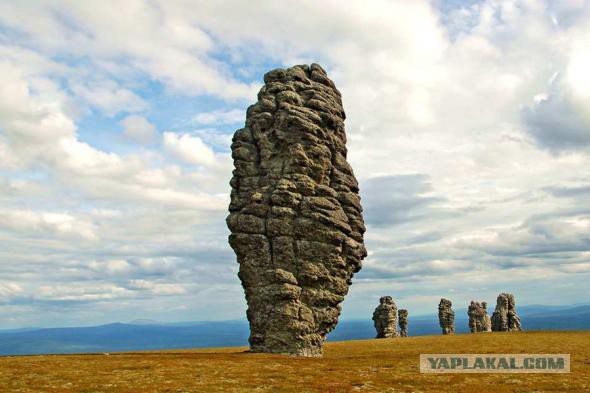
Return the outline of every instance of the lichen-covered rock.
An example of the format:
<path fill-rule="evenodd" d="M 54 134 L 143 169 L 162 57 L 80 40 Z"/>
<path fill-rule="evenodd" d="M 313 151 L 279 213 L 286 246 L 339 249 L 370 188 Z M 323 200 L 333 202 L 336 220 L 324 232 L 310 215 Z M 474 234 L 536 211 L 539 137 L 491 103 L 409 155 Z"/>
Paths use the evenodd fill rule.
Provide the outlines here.
<path fill-rule="evenodd" d="M 250 325 L 250 349 L 255 352 L 284 353 L 303 356 L 321 356 L 324 338 L 337 324 L 342 302 L 348 290 L 353 274 L 360 270 L 362 260 L 366 255 L 363 237 L 365 231 L 357 181 L 347 160 L 346 137 L 344 126 L 345 116 L 339 92 L 320 66 L 313 64 L 273 70 L 264 76 L 264 85 L 258 95 L 258 102 L 248 108 L 245 127 L 235 132 L 231 149 L 235 167 L 230 184 L 232 188 L 227 224 L 231 232 L 229 240 L 240 264 L 239 277 L 243 285 L 248 306 L 247 315 Z"/>
<path fill-rule="evenodd" d="M 442 298 L 439 303 L 438 308 L 439 323 L 442 330 L 442 335 L 453 335 L 455 332 L 455 314 L 452 308 L 452 303 L 450 300 Z"/>
<path fill-rule="evenodd" d="M 515 305 L 515 299 L 513 294 L 501 293 L 498 297 L 496 307 L 491 319 L 492 331 L 522 331 L 520 317 L 517 315 Z"/>
<path fill-rule="evenodd" d="M 407 337 L 408 335 L 408 310 L 404 309 L 400 309 L 398 312 L 399 331 L 399 335 L 402 337 Z"/>
<path fill-rule="evenodd" d="M 398 322 L 398 310 L 396 305 L 391 296 L 384 296 L 380 298 L 380 303 L 374 311 L 372 319 L 373 319 L 375 328 L 377 332 L 376 338 L 390 338 L 398 336 L 397 326 Z"/>
<path fill-rule="evenodd" d="M 471 333 L 484 332 L 491 332 L 491 325 L 490 318 L 487 312 L 487 302 L 478 303 L 480 302 L 471 301 L 470 305 L 468 306 L 469 326 Z"/>

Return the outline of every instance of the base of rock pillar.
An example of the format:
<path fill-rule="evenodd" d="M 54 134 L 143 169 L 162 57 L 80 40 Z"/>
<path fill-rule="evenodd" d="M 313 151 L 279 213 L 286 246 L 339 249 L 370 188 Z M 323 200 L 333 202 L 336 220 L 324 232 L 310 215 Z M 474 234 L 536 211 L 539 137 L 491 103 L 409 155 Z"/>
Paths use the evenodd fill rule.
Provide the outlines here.
<path fill-rule="evenodd" d="M 272 348 L 260 346 L 255 346 L 250 348 L 248 352 L 253 353 L 267 353 L 287 355 L 291 356 L 304 357 L 323 357 L 323 348 L 321 347 L 302 348 L 290 349 L 282 349 Z"/>

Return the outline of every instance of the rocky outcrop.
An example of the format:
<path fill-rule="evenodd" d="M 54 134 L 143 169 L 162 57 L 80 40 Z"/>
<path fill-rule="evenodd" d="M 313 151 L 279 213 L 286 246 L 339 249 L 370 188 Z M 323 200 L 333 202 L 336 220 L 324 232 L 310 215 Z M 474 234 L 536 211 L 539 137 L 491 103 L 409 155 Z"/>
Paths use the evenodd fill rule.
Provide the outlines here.
<path fill-rule="evenodd" d="M 506 331 L 510 332 L 515 331 L 522 331 L 520 317 L 517 315 L 515 305 L 515 299 L 513 294 L 501 293 L 498 297 L 496 307 L 491 319 L 492 331 L 499 332 Z"/>
<path fill-rule="evenodd" d="M 491 323 L 490 318 L 487 311 L 487 302 L 478 303 L 480 302 L 471 301 L 470 305 L 468 306 L 469 326 L 471 333 L 484 332 L 491 332 Z"/>
<path fill-rule="evenodd" d="M 250 326 L 250 350 L 256 352 L 284 353 L 303 356 L 321 356 L 324 338 L 337 324 L 343 301 L 354 273 L 358 272 L 366 252 L 363 239 L 364 226 L 357 182 L 347 159 L 346 138 L 344 126 L 345 116 L 339 92 L 320 66 L 313 64 L 271 71 L 264 76 L 265 84 L 258 94 L 258 102 L 248 108 L 245 127 L 235 132 L 231 149 L 235 167 L 230 184 L 232 188 L 227 224 L 231 232 L 229 243 L 235 252 L 240 266 L 238 274 L 244 289 L 248 306 L 247 315 Z"/>
<path fill-rule="evenodd" d="M 400 337 L 407 337 L 408 335 L 408 311 L 405 309 L 401 309 L 398 311 L 399 333 Z"/>
<path fill-rule="evenodd" d="M 376 308 L 373 314 L 374 325 L 377 332 L 376 338 L 390 338 L 398 336 L 397 326 L 398 322 L 398 310 L 396 305 L 391 296 L 384 296 L 380 298 L 380 303 Z"/>
<path fill-rule="evenodd" d="M 439 323 L 442 330 L 442 335 L 453 335 L 455 332 L 455 314 L 452 308 L 452 301 L 442 298 L 440 301 L 438 308 Z"/>

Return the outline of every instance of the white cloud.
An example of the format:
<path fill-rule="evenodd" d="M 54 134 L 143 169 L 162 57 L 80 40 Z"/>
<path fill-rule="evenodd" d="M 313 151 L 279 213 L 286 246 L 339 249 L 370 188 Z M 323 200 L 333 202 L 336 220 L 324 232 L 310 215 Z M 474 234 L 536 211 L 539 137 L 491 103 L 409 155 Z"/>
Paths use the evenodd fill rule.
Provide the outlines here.
<path fill-rule="evenodd" d="M 208 146 L 198 137 L 187 134 L 179 134 L 171 132 L 163 132 L 163 144 L 165 149 L 174 156 L 188 163 L 198 165 L 203 165 L 207 166 L 213 164 L 215 160 L 215 154 L 212 149 Z"/>
<path fill-rule="evenodd" d="M 126 138 L 139 143 L 146 144 L 153 143 L 157 137 L 157 132 L 155 126 L 144 117 L 137 115 L 131 115 L 124 118 L 121 122 L 123 129 L 123 134 Z"/>
<path fill-rule="evenodd" d="M 5 299 L 13 297 L 23 292 L 21 286 L 16 283 L 4 283 L 0 282 L 0 297 Z"/>
<path fill-rule="evenodd" d="M 590 45 L 588 42 L 588 38 L 590 38 L 590 32 L 583 38 L 585 42 L 576 42 L 572 49 L 572 54 L 566 70 L 566 79 L 570 89 L 571 89 L 575 99 L 580 100 L 580 104 L 587 104 L 590 99 L 590 77 L 587 71 L 590 67 Z"/>
<path fill-rule="evenodd" d="M 182 284 L 162 283 L 144 280 L 140 279 L 141 280 L 131 280 L 128 285 L 132 288 L 140 290 L 147 290 L 151 292 L 155 295 L 159 295 L 163 296 L 170 295 L 182 295 L 187 293 L 186 288 Z"/>
<path fill-rule="evenodd" d="M 198 114 L 193 117 L 193 121 L 196 123 L 206 125 L 219 125 L 237 123 L 244 121 L 244 116 L 245 110 L 241 109 L 231 109 L 229 110 L 219 110 L 208 112 L 203 112 Z"/>
<path fill-rule="evenodd" d="M 129 169 L 122 159 L 117 154 L 104 152 L 96 149 L 89 145 L 74 138 L 65 138 L 60 140 L 58 146 L 60 149 L 59 153 L 63 153 L 62 159 L 56 164 L 64 169 L 78 175 L 91 176 L 96 175 L 103 176 L 116 175 L 121 174 Z M 57 157 L 50 158 L 57 160 Z"/>
<path fill-rule="evenodd" d="M 60 138 L 69 137 L 76 131 L 76 125 L 64 110 L 67 106 L 68 97 L 59 88 L 55 83 L 48 79 L 26 75 L 17 63 L 5 62 L 0 62 L 0 69 L 3 84 L 0 88 L 0 115 L 2 134 L 5 143 L 9 149 L 19 149 L 21 154 L 9 154 L 13 159 L 22 164 L 43 154 L 46 150 L 46 145 L 53 143 Z"/>
<path fill-rule="evenodd" d="M 254 92 L 255 86 L 240 82 L 231 76 L 229 71 L 223 64 L 208 57 L 209 52 L 214 49 L 214 43 L 208 35 L 188 18 L 187 14 L 171 12 L 164 7 L 166 3 L 159 4 L 142 1 L 130 1 L 123 3 L 108 1 L 92 4 L 68 0 L 61 2 L 44 2 L 36 4 L 23 4 L 17 7 L 6 5 L 1 7 L 0 22 L 24 34 L 24 39 L 44 52 L 79 58 L 90 57 L 92 62 L 117 60 L 126 62 L 133 68 L 165 84 L 172 89 L 192 94 L 211 94 L 232 99 L 250 97 Z M 132 97 L 125 91 L 107 91 L 99 89 L 97 93 L 102 97 L 95 103 L 116 111 L 112 104 L 118 101 L 128 102 Z M 196 5 L 185 4 L 188 8 L 197 11 Z M 33 17 L 36 24 L 27 23 Z"/>
<path fill-rule="evenodd" d="M 590 65 L 590 46 L 588 42 L 590 31 L 580 31 L 576 30 L 569 32 L 570 37 L 569 50 L 564 58 L 566 65 L 549 79 L 547 89 L 533 97 L 534 102 L 526 107 L 523 112 L 524 121 L 532 136 L 539 145 L 554 152 L 561 153 L 565 150 L 580 150 L 587 149 L 590 145 L 590 85 L 590 78 L 586 71 Z"/>
<path fill-rule="evenodd" d="M 89 264 L 89 268 L 94 271 L 100 272 L 104 272 L 112 275 L 116 274 L 127 273 L 131 271 L 132 267 L 127 261 L 119 259 L 120 260 L 111 260 L 100 262 L 94 261 Z"/>
<path fill-rule="evenodd" d="M 77 301 L 81 302 L 106 301 L 122 298 L 132 297 L 133 293 L 125 288 L 110 284 L 87 285 L 83 286 L 74 284 L 75 285 L 51 285 L 41 286 L 34 295 L 35 299 L 49 301 Z"/>
<path fill-rule="evenodd" d="M 147 103 L 142 99 L 131 91 L 127 89 L 119 87 L 116 82 L 109 80 L 101 80 L 94 82 L 85 84 L 79 83 L 73 84 L 71 88 L 77 97 L 82 99 L 94 107 L 98 108 L 108 116 L 114 116 L 121 112 L 137 112 L 147 109 Z"/>
<path fill-rule="evenodd" d="M 580 251 L 590 248 L 590 239 L 588 235 L 590 228 L 590 217 L 582 215 L 566 216 L 559 217 L 557 213 L 548 217 L 533 217 L 527 221 L 518 225 L 495 229 L 490 228 L 487 233 L 480 237 L 463 242 L 463 246 L 483 251 L 495 256 L 513 256 L 515 260 L 519 256 L 533 255 L 538 257 L 543 254 L 568 253 L 574 253 L 574 257 Z M 561 262 L 565 263 L 567 258 L 563 256 Z"/>
<path fill-rule="evenodd" d="M 95 228 L 92 223 L 84 220 L 80 220 L 73 216 L 65 213 L 57 212 L 38 212 L 30 210 L 0 210 L 0 228 L 11 230 L 16 234 L 35 234 L 60 237 L 75 238 L 79 238 L 87 240 L 92 240 L 96 238 Z"/>
<path fill-rule="evenodd" d="M 587 113 L 586 108 L 579 105 L 571 95 L 564 91 L 562 85 L 551 88 L 552 92 L 547 96 L 537 100 L 530 107 L 526 107 L 523 112 L 523 118 L 531 134 L 538 144 L 543 147 L 555 152 L 562 152 L 566 150 L 580 150 L 587 149 L 590 145 L 590 117 Z"/>

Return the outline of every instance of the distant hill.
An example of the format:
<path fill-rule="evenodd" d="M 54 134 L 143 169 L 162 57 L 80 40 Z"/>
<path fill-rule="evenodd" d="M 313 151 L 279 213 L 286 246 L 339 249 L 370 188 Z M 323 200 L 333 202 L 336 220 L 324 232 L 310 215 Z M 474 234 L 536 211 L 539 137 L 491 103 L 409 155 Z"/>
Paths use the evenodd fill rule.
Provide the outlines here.
<path fill-rule="evenodd" d="M 71 327 L 65 328 L 0 330 L 0 355 L 55 353 L 113 352 L 118 351 L 242 346 L 246 346 L 249 332 L 247 321 L 243 320 L 210 322 L 181 322 L 165 324 L 150 320 L 136 320 L 131 323 L 118 323 L 89 327 Z M 590 305 L 570 306 L 542 306 L 536 305 L 517 308 L 525 330 L 590 330 Z M 341 341 L 372 338 L 376 334 L 371 319 L 361 320 L 342 320 L 337 327 L 328 337 L 328 341 Z M 436 315 L 409 316 L 409 334 L 413 336 L 441 334 Z M 456 310 L 456 333 L 468 333 L 467 310 Z"/>
<path fill-rule="evenodd" d="M 89 327 L 54 328 L 33 330 L 0 332 L 0 355 L 52 353 L 58 354 L 71 353 L 124 351 L 150 349 L 171 349 L 228 346 L 238 346 L 246 344 L 249 332 L 247 321 L 223 321 L 221 322 L 195 322 L 186 326 L 182 325 L 126 324 L 118 323 Z"/>

